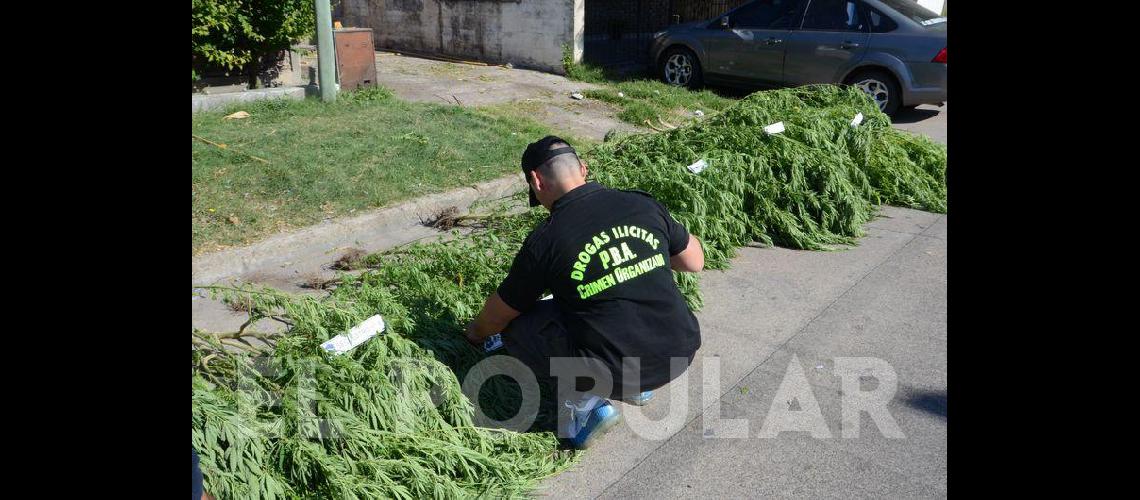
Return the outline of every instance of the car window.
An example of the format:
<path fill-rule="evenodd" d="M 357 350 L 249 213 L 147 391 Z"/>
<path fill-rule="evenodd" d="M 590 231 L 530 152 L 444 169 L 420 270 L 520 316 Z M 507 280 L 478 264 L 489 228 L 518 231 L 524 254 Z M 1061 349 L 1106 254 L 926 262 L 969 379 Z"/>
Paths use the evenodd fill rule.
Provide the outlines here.
<path fill-rule="evenodd" d="M 946 19 L 938 14 L 920 5 L 916 2 L 912 0 L 879 0 L 882 4 L 891 9 L 923 26 L 932 26 L 945 23 Z"/>
<path fill-rule="evenodd" d="M 800 0 L 758 0 L 735 11 L 729 15 L 730 22 L 733 28 L 758 29 L 784 29 L 791 28 L 798 13 Z"/>
<path fill-rule="evenodd" d="M 887 33 L 895 30 L 899 26 L 893 20 L 872 7 L 866 6 L 866 10 L 871 32 L 874 33 Z"/>
<path fill-rule="evenodd" d="M 810 0 L 801 28 L 805 30 L 840 31 L 866 31 L 866 27 L 859 13 L 856 2 L 852 0 Z"/>

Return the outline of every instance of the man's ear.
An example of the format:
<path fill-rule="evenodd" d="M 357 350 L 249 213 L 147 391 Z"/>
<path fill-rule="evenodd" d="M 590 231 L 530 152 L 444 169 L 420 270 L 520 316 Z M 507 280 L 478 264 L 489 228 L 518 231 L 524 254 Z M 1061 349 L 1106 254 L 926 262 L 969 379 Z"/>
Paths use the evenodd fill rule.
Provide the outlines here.
<path fill-rule="evenodd" d="M 587 165 L 584 161 L 580 161 L 580 171 L 583 178 L 589 177 L 588 176 L 589 171 Z"/>
<path fill-rule="evenodd" d="M 542 181 L 536 169 L 531 171 L 527 173 L 528 177 L 528 181 L 534 186 L 536 190 L 541 190 L 543 186 L 542 185 Z"/>

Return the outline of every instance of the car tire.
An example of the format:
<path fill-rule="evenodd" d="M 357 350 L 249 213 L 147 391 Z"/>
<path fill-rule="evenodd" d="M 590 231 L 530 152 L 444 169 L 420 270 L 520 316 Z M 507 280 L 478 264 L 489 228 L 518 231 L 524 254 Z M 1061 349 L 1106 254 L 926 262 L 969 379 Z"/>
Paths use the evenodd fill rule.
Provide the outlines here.
<path fill-rule="evenodd" d="M 901 106 L 901 90 L 893 75 L 881 70 L 863 70 L 852 74 L 844 83 L 859 87 L 876 101 L 881 111 L 890 116 L 894 116 Z"/>
<path fill-rule="evenodd" d="M 668 84 L 690 88 L 699 88 L 703 82 L 702 68 L 698 59 L 692 51 L 683 47 L 672 47 L 665 52 L 661 58 L 658 70 L 661 80 Z"/>

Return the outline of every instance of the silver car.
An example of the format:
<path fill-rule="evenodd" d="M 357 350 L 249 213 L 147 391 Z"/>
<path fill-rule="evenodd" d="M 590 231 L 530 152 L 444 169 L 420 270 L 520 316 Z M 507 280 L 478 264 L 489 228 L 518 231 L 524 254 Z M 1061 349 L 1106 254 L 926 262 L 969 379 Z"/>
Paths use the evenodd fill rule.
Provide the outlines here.
<path fill-rule="evenodd" d="M 856 84 L 869 94 L 886 114 L 892 115 L 901 107 L 911 107 L 921 104 L 944 104 L 946 100 L 946 19 L 920 6 L 912 0 L 754 0 L 711 20 L 676 25 L 655 34 L 650 50 L 650 65 L 666 83 L 696 88 L 705 82 L 738 87 L 794 86 L 817 83 Z"/>

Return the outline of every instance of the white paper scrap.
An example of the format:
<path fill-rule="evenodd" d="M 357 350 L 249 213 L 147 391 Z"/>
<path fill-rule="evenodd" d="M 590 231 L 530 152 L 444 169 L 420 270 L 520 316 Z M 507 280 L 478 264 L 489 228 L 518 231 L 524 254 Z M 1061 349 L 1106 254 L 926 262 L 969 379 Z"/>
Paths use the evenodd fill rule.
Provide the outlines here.
<path fill-rule="evenodd" d="M 702 159 L 692 164 L 687 167 L 691 172 L 695 174 L 699 173 L 704 170 L 708 166 L 706 160 Z"/>

